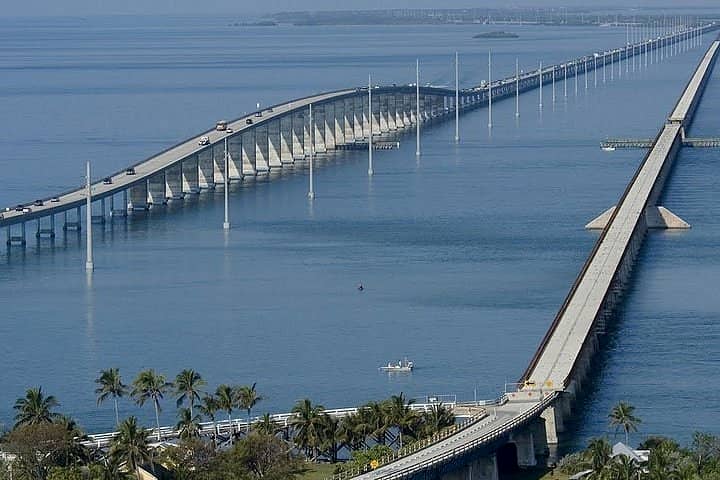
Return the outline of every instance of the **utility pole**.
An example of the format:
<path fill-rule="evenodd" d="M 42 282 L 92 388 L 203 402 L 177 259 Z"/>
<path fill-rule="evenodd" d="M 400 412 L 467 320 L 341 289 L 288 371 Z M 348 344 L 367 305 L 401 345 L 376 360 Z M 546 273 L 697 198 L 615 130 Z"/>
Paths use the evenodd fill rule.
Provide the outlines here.
<path fill-rule="evenodd" d="M 313 199 L 315 198 L 314 188 L 313 181 L 313 174 L 314 152 L 314 127 L 313 122 L 312 103 L 309 106 L 309 118 L 310 140 L 310 160 L 309 183 L 309 187 L 308 198 Z"/>
<path fill-rule="evenodd" d="M 87 272 L 92 272 L 94 269 L 92 235 L 92 197 L 91 174 L 91 168 L 90 161 L 86 161 L 86 166 L 86 244 L 86 259 L 85 268 Z"/>
<path fill-rule="evenodd" d="M 372 96 L 372 85 L 371 74 L 368 77 L 368 106 L 370 125 L 370 130 L 368 138 L 368 175 L 372 176 L 374 172 L 373 169 L 373 119 Z"/>

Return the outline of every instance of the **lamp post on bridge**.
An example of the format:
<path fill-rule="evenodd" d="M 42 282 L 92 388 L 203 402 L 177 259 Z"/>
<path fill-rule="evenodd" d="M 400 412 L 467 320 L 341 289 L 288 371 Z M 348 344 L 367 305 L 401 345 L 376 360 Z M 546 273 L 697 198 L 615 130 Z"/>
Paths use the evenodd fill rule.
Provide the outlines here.
<path fill-rule="evenodd" d="M 371 176 L 374 174 L 373 167 L 373 120 L 372 97 L 372 84 L 371 75 L 368 75 L 368 100 L 369 122 L 370 126 L 368 138 L 368 175 Z"/>
<path fill-rule="evenodd" d="M 539 71 L 538 75 L 539 79 L 539 109 L 542 110 L 543 106 L 543 65 L 541 60 L 539 63 Z"/>
<path fill-rule="evenodd" d="M 492 128 L 492 85 L 491 62 L 491 52 L 489 49 L 488 54 L 488 128 Z"/>
<path fill-rule="evenodd" d="M 227 134 L 224 139 L 224 207 L 224 215 L 223 230 L 230 230 L 229 211 L 229 156 L 228 139 Z"/>
<path fill-rule="evenodd" d="M 520 116 L 519 105 L 519 78 L 520 80 L 519 73 L 519 61 L 517 57 L 516 58 L 516 107 L 515 116 L 518 117 Z"/>
<path fill-rule="evenodd" d="M 419 157 L 421 153 L 420 146 L 420 126 L 421 122 L 420 111 L 420 92 L 419 83 L 420 79 L 419 68 L 419 59 L 416 59 L 416 156 Z"/>
<path fill-rule="evenodd" d="M 459 56 L 457 51 L 455 54 L 455 143 L 459 142 L 459 105 Z"/>
<path fill-rule="evenodd" d="M 94 272 L 92 235 L 92 197 L 91 174 L 91 167 L 89 159 L 86 163 L 86 224 L 87 222 L 86 231 L 86 259 L 85 268 L 87 272 Z"/>
<path fill-rule="evenodd" d="M 309 106 L 309 118 L 310 140 L 310 162 L 309 169 L 309 185 L 308 198 L 312 200 L 315 198 L 313 179 L 314 148 L 314 130 L 312 108 L 312 103 Z"/>

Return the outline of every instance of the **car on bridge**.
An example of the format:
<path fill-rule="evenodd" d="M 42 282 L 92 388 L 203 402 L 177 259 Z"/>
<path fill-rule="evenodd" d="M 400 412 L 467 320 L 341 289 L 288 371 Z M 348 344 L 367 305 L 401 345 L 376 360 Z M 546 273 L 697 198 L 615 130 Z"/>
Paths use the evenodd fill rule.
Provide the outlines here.
<path fill-rule="evenodd" d="M 203 136 L 199 138 L 198 145 L 203 146 L 208 145 L 210 144 L 210 140 L 208 136 Z"/>
<path fill-rule="evenodd" d="M 112 179 L 109 177 L 105 177 L 103 180 L 103 184 L 108 185 L 112 184 Z"/>
<path fill-rule="evenodd" d="M 135 169 L 134 167 L 130 167 L 126 169 L 125 172 L 126 175 L 135 175 L 136 173 Z"/>
<path fill-rule="evenodd" d="M 42 200 L 38 199 L 36 200 L 35 200 L 33 204 L 36 206 L 43 206 L 43 204 L 44 204 Z"/>
<path fill-rule="evenodd" d="M 60 202 L 60 201 L 59 197 L 52 197 L 50 200 L 50 202 L 55 203 Z"/>

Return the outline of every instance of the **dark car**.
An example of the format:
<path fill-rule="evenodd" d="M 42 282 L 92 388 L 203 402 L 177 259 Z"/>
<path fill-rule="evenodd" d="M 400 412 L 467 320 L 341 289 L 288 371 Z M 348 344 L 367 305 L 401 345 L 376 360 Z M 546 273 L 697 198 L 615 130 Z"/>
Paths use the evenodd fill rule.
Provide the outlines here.
<path fill-rule="evenodd" d="M 126 175 L 135 175 L 136 173 L 135 169 L 132 167 L 130 167 L 125 170 Z"/>
<path fill-rule="evenodd" d="M 24 206 L 22 205 L 18 205 L 15 207 L 15 211 L 22 212 L 24 208 Z"/>
<path fill-rule="evenodd" d="M 43 206 L 43 201 L 39 199 L 38 199 L 34 201 L 33 205 L 36 206 Z"/>
<path fill-rule="evenodd" d="M 249 118 L 247 119 L 246 120 L 246 124 L 251 125 L 249 124 L 253 124 L 253 120 Z"/>
<path fill-rule="evenodd" d="M 107 185 L 112 184 L 112 179 L 109 177 L 107 177 L 103 179 L 103 184 Z"/>

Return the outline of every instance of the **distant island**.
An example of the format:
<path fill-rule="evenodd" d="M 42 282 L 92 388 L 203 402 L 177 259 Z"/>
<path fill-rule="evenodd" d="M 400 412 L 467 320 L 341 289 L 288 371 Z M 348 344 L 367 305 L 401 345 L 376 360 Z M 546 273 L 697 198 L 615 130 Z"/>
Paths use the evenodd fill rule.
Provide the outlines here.
<path fill-rule="evenodd" d="M 247 22 L 243 23 L 237 22 L 232 24 L 232 26 L 239 27 L 237 26 L 248 27 L 266 27 L 277 26 L 278 24 L 277 22 L 273 21 L 259 21 L 255 22 Z"/>
<path fill-rule="evenodd" d="M 478 39 L 496 39 L 515 38 L 519 38 L 519 35 L 511 32 L 499 31 L 494 31 L 490 32 L 486 32 L 478 34 L 473 36 L 473 38 Z"/>

